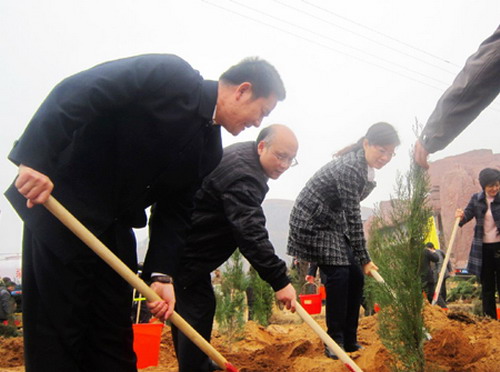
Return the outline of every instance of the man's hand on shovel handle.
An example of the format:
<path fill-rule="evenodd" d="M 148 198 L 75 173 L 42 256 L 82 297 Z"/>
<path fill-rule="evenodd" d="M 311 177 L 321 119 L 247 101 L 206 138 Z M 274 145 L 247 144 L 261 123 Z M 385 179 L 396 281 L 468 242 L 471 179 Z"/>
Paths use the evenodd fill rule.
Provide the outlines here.
<path fill-rule="evenodd" d="M 149 309 L 153 316 L 161 321 L 167 320 L 172 314 L 174 310 L 175 304 L 175 295 L 174 288 L 173 284 L 168 284 L 157 282 L 152 282 L 151 287 L 164 301 L 147 302 L 148 309 Z"/>
<path fill-rule="evenodd" d="M 275 295 L 276 295 L 277 300 L 283 303 L 287 309 L 293 311 L 291 312 L 295 312 L 296 303 L 296 299 L 297 295 L 295 290 L 293 286 L 289 282 L 289 284 L 280 290 L 277 291 Z"/>
<path fill-rule="evenodd" d="M 27 198 L 27 207 L 31 208 L 36 204 L 42 204 L 46 202 L 54 187 L 52 181 L 45 175 L 29 167 L 20 164 L 17 180 L 16 178 L 15 186 L 22 195 Z"/>

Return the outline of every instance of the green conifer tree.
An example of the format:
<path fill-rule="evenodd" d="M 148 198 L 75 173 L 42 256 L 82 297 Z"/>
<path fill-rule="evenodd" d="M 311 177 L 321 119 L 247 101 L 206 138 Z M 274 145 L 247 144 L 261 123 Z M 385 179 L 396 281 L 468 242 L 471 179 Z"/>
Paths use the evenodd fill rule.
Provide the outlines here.
<path fill-rule="evenodd" d="M 378 211 L 370 233 L 369 249 L 374 262 L 379 266 L 379 272 L 385 280 L 386 285 L 370 286 L 374 291 L 375 299 L 382 309 L 379 315 L 379 334 L 383 343 L 393 356 L 393 363 L 392 367 L 394 371 L 422 372 L 425 368 L 425 362 L 423 350 L 423 343 L 425 332 L 422 313 L 423 301 L 421 282 L 419 270 L 425 238 L 428 232 L 428 220 L 431 215 L 431 210 L 427 203 L 429 188 L 427 173 L 413 162 L 409 171 L 405 176 L 398 177 L 395 197 L 391 201 L 392 209 L 388 216 L 384 216 Z"/>
<path fill-rule="evenodd" d="M 269 325 L 269 320 L 272 314 L 274 299 L 274 292 L 271 286 L 259 276 L 257 272 L 251 267 L 249 271 L 249 288 L 252 294 L 252 300 L 249 304 L 249 313 L 252 314 L 251 319 L 264 326 Z"/>
<path fill-rule="evenodd" d="M 243 270 L 243 265 L 242 256 L 238 248 L 233 254 L 227 264 L 221 276 L 221 283 L 220 288 L 215 294 L 217 303 L 215 317 L 218 323 L 220 332 L 226 334 L 229 345 L 233 342 L 241 338 L 245 322 L 244 315 L 246 307 L 245 294 L 248 283 L 246 276 Z"/>

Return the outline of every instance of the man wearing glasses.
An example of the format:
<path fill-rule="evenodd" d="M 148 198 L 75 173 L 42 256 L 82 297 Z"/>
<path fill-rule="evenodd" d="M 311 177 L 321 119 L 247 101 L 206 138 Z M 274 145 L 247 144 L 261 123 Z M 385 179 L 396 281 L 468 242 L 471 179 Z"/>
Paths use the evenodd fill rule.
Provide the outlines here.
<path fill-rule="evenodd" d="M 284 304 L 287 309 L 295 310 L 296 293 L 287 276 L 286 263 L 276 255 L 265 226 L 265 217 L 261 205 L 269 188 L 267 184 L 268 178 L 277 179 L 288 169 L 297 163 L 295 159 L 298 148 L 298 142 L 293 132 L 284 125 L 274 124 L 262 130 L 256 141 L 237 143 L 225 148 L 221 162 L 213 172 L 206 177 L 195 197 L 195 207 L 192 217 L 192 230 L 190 234 L 174 280 L 176 299 L 176 311 L 200 333 L 205 339 L 210 340 L 215 309 L 215 298 L 209 274 L 229 258 L 237 247 L 263 279 L 269 283 L 276 293 L 276 298 Z M 180 332 L 172 326 L 173 337 L 179 364 L 179 372 L 208 371 L 213 370 L 209 358 Z M 155 217 L 153 212 L 151 228 L 155 226 Z"/>

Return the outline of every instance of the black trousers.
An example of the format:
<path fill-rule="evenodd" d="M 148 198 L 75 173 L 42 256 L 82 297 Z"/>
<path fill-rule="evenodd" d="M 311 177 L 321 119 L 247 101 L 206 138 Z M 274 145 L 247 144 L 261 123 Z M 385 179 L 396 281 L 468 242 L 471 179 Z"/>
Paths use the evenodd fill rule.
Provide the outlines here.
<path fill-rule="evenodd" d="M 176 310 L 180 316 L 184 318 L 203 338 L 210 342 L 211 335 L 216 304 L 215 296 L 211 282 L 210 274 L 207 274 L 193 283 L 184 286 L 181 279 L 175 283 L 176 301 Z M 209 372 L 209 357 L 194 344 L 180 331 L 172 324 L 172 335 L 179 366 L 179 372 Z"/>
<path fill-rule="evenodd" d="M 341 345 L 353 345 L 357 343 L 357 332 L 360 306 L 362 300 L 364 281 L 364 275 L 359 265 L 354 264 L 347 266 L 337 266 L 321 265 L 320 268 L 326 275 L 326 315 L 327 333 L 332 337 L 334 341 Z"/>
<path fill-rule="evenodd" d="M 111 371 L 136 372 L 136 357 L 132 347 L 133 337 L 130 316 L 132 290 L 129 285 L 94 253 L 89 248 L 88 253 L 68 264 L 63 263 L 25 227 L 23 241 L 23 325 L 26 372 L 54 372 L 58 371 L 87 372 L 107 372 Z M 100 239 L 120 257 L 121 250 L 125 252 L 129 266 L 135 270 L 135 238 L 131 229 L 115 225 Z"/>
<path fill-rule="evenodd" d="M 483 243 L 482 252 L 481 284 L 482 286 L 482 301 L 484 314 L 496 320 L 497 318 L 495 295 L 496 290 L 500 295 L 500 243 Z"/>

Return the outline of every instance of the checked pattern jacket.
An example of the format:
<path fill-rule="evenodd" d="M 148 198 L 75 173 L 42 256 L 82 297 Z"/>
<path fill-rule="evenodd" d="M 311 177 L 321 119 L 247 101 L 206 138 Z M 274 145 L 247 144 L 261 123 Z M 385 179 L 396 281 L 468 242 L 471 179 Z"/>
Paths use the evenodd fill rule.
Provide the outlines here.
<path fill-rule="evenodd" d="M 371 261 L 366 248 L 360 209 L 360 202 L 369 195 L 375 186 L 375 182 L 368 180 L 368 169 L 363 148 L 336 158 L 329 162 L 313 175 L 299 195 L 292 210 L 290 218 L 290 228 L 288 244 L 288 254 L 303 260 L 324 265 L 349 265 L 354 263 L 363 265 Z"/>

